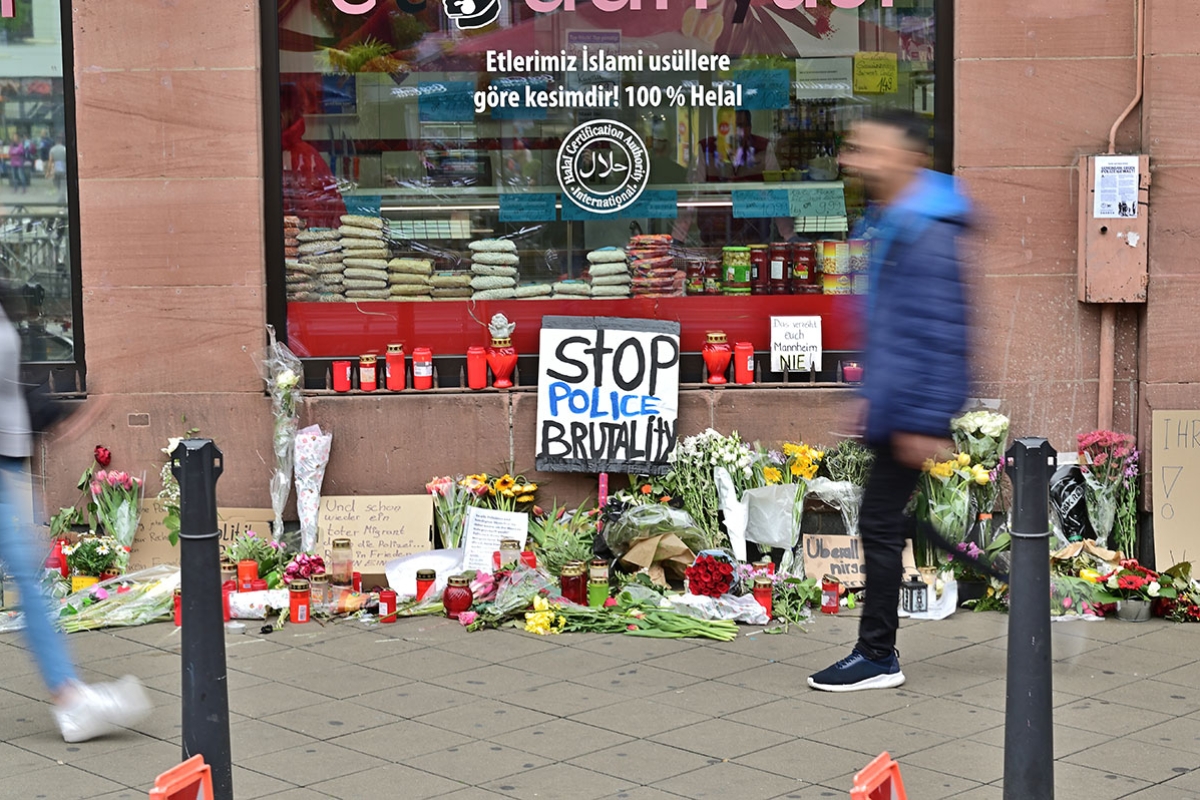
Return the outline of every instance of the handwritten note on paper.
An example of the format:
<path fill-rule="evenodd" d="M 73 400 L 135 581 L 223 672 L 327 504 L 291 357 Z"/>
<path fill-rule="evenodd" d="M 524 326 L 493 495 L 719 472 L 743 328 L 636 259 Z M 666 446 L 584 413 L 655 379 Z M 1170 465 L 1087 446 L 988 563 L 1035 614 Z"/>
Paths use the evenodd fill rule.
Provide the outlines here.
<path fill-rule="evenodd" d="M 1159 569 L 1166 569 L 1185 560 L 1200 566 L 1200 536 L 1196 535 L 1195 522 L 1200 509 L 1200 410 L 1166 410 L 1154 409 L 1152 419 L 1152 497 L 1154 521 L 1154 543 L 1156 563 Z"/>
<path fill-rule="evenodd" d="M 169 531 L 163 523 L 166 514 L 165 510 L 155 498 L 142 500 L 138 528 L 131 551 L 128 572 L 164 564 L 178 564 L 179 548 L 169 542 Z M 269 537 L 274 516 L 272 509 L 241 508 L 218 508 L 218 519 L 221 549 L 228 546 L 237 536 L 250 530 Z"/>
<path fill-rule="evenodd" d="M 803 562 L 805 575 L 818 581 L 827 575 L 836 577 L 849 588 L 860 588 L 866 584 L 865 566 L 860 537 L 849 535 L 804 535 L 803 540 Z M 905 576 L 917 573 L 912 540 L 907 540 L 902 555 L 902 563 Z"/>
<path fill-rule="evenodd" d="M 432 540 L 433 508 L 431 495 L 424 494 L 387 496 L 322 496 L 318 517 L 320 536 L 320 549 L 327 549 L 334 538 L 348 538 L 352 542 L 355 571 L 375 575 L 384 573 L 384 564 L 395 558 L 431 549 Z"/>
<path fill-rule="evenodd" d="M 476 508 L 468 509 L 463 539 L 464 555 L 463 569 L 493 571 L 492 554 L 499 549 L 501 541 L 507 539 L 518 540 L 524 546 L 528 532 L 529 517 L 527 513 L 507 512 Z"/>
<path fill-rule="evenodd" d="M 896 52 L 860 52 L 854 56 L 854 94 L 892 94 L 897 92 L 898 78 L 898 58 Z"/>

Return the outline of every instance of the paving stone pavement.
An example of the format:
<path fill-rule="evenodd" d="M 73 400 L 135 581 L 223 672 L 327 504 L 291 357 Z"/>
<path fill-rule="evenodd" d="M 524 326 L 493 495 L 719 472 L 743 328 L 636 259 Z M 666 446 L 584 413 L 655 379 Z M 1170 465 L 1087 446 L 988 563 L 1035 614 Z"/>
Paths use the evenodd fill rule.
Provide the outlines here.
<path fill-rule="evenodd" d="M 753 627 L 729 643 L 568 634 L 541 638 L 510 629 L 469 634 L 454 621 L 427 617 L 368 627 L 356 621 L 287 626 L 280 632 L 226 636 L 235 794 L 238 800 L 389 797 L 464 800 L 487 798 L 598 800 L 847 798 L 854 773 L 885 749 L 900 762 L 907 793 L 913 800 L 996 800 L 1002 796 L 1007 619 L 996 613 L 959 613 L 942 622 L 903 622 L 898 643 L 908 683 L 900 689 L 835 695 L 810 691 L 806 675 L 849 653 L 858 619 L 817 615 L 806 631 L 770 636 Z M 1200 625 L 1134 624 L 1110 621 L 1053 626 L 1056 799 L 1200 800 Z M 86 681 L 131 674 L 146 681 L 156 713 L 136 730 L 81 745 L 65 745 L 57 735 L 38 675 L 17 634 L 0 637 L 0 797 L 57 800 L 146 798 L 154 777 L 180 760 L 180 632 L 168 623 L 139 628 L 77 634 L 69 642 Z"/>

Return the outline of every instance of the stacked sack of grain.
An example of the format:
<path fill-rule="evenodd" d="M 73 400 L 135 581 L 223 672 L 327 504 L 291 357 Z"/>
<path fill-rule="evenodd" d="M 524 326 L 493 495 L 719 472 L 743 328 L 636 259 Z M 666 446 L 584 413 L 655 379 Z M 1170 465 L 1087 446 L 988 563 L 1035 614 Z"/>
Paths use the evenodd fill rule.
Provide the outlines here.
<path fill-rule="evenodd" d="M 383 219 L 378 217 L 359 215 L 342 215 L 339 231 L 343 257 L 345 297 L 349 300 L 390 300 L 388 278 L 388 248 Z"/>
<path fill-rule="evenodd" d="M 432 296 L 433 300 L 458 300 L 471 298 L 474 292 L 470 285 L 474 276 L 470 271 L 458 270 L 452 271 L 438 271 L 431 276 Z"/>
<path fill-rule="evenodd" d="M 578 279 L 566 279 L 554 283 L 552 287 L 554 297 L 566 299 L 589 299 L 592 295 L 592 288 L 586 281 Z"/>
<path fill-rule="evenodd" d="M 675 268 L 675 260 L 670 251 L 673 238 L 668 234 L 655 234 L 653 235 L 636 235 L 631 237 L 628 250 L 630 261 L 629 267 L 632 274 L 632 290 L 634 295 L 659 297 L 677 294 L 682 290 L 682 273 Z"/>
<path fill-rule="evenodd" d="M 297 258 L 299 255 L 298 247 L 300 242 L 297 237 L 305 229 L 305 222 L 297 216 L 291 215 L 284 215 L 284 236 L 285 258 Z"/>
<path fill-rule="evenodd" d="M 587 256 L 591 288 L 591 296 L 595 298 L 625 298 L 631 296 L 631 277 L 625 251 L 614 247 L 606 247 L 590 252 Z"/>
<path fill-rule="evenodd" d="M 473 290 L 472 299 L 507 299 L 515 297 L 515 290 L 518 274 L 517 266 L 519 259 L 515 243 L 510 240 L 500 239 L 485 239 L 469 243 L 472 261 L 470 269 L 473 276 L 469 284 Z"/>
<path fill-rule="evenodd" d="M 431 299 L 432 286 L 430 277 L 433 271 L 433 263 L 431 259 L 403 257 L 390 260 L 387 265 L 390 299 L 396 301 L 427 301 Z"/>
<path fill-rule="evenodd" d="M 286 260 L 289 278 L 295 273 L 304 274 L 312 285 L 305 293 L 312 297 L 305 298 L 329 302 L 339 302 L 344 300 L 342 253 L 340 249 L 340 235 L 336 230 L 322 229 L 301 230 L 297 236 L 297 250 L 302 247 L 307 251 Z"/>

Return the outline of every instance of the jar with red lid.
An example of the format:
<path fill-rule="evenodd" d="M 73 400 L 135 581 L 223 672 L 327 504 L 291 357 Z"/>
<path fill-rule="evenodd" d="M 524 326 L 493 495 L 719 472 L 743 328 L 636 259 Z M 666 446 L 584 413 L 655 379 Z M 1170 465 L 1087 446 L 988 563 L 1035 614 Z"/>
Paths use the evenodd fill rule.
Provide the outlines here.
<path fill-rule="evenodd" d="M 361 391 L 368 392 L 374 392 L 377 388 L 377 356 L 373 354 L 363 354 L 359 360 L 359 387 Z"/>
<path fill-rule="evenodd" d="M 790 294 L 790 281 L 792 268 L 790 246 L 786 243 L 776 243 L 769 246 L 770 279 L 769 284 L 770 293 L 774 295 Z"/>
<path fill-rule="evenodd" d="M 449 577 L 447 586 L 443 594 L 443 605 L 447 618 L 458 619 L 459 614 L 470 609 L 473 602 L 473 595 L 468 578 L 462 574 Z"/>
<path fill-rule="evenodd" d="M 397 619 L 396 613 L 397 607 L 397 595 L 395 591 L 386 589 L 379 592 L 379 609 L 378 611 L 380 622 L 386 624 L 395 623 Z"/>
<path fill-rule="evenodd" d="M 720 331 L 713 331 L 706 334 L 706 342 L 702 350 L 702 357 L 707 368 L 708 375 L 707 382 L 716 385 L 727 384 L 725 374 L 732 359 L 733 354 L 725 333 Z"/>
<path fill-rule="evenodd" d="M 818 275 L 816 249 L 812 242 L 796 242 L 791 245 L 792 254 L 791 289 L 792 294 L 814 294 L 821 293 L 822 289 Z"/>
<path fill-rule="evenodd" d="M 423 600 L 428 593 L 432 588 L 436 579 L 436 572 L 432 569 L 421 569 L 416 572 L 416 598 L 418 601 Z"/>
<path fill-rule="evenodd" d="M 721 280 L 722 264 L 721 259 L 715 258 L 706 258 L 704 262 L 704 293 L 707 295 L 717 295 L 722 293 L 722 284 Z"/>
<path fill-rule="evenodd" d="M 472 345 L 467 348 L 466 359 L 466 368 L 468 388 L 475 390 L 481 390 L 487 387 L 487 368 L 486 351 L 484 347 L 479 345 Z"/>
<path fill-rule="evenodd" d="M 289 618 L 292 623 L 301 624 L 309 622 L 311 615 L 311 593 L 308 581 L 301 579 L 295 579 L 288 584 L 289 596 Z"/>
<path fill-rule="evenodd" d="M 401 391 L 405 389 L 406 383 L 406 357 L 403 344 L 388 344 L 385 358 L 386 362 L 386 388 L 391 391 Z"/>
<path fill-rule="evenodd" d="M 413 349 L 413 388 L 419 390 L 430 390 L 433 386 L 433 372 L 432 353 L 429 347 L 418 347 Z"/>
<path fill-rule="evenodd" d="M 770 270 L 769 249 L 768 245 L 762 244 L 750 245 L 752 294 L 768 294 L 770 289 Z"/>
<path fill-rule="evenodd" d="M 753 588 L 753 596 L 756 602 L 764 608 L 768 619 L 772 619 L 773 605 L 773 582 L 771 577 L 767 576 L 761 576 L 754 579 Z"/>

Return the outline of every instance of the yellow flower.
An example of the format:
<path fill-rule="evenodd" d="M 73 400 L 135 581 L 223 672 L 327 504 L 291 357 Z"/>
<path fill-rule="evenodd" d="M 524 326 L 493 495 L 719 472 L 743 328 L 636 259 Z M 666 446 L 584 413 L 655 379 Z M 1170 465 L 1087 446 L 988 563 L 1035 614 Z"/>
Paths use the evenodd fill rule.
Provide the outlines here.
<path fill-rule="evenodd" d="M 542 612 L 549 610 L 549 602 L 542 596 L 539 595 L 534 597 L 533 604 L 535 611 Z"/>
<path fill-rule="evenodd" d="M 790 458 L 799 454 L 800 452 L 801 446 L 793 443 L 783 443 L 782 448 L 784 455 Z"/>
<path fill-rule="evenodd" d="M 495 488 L 500 491 L 511 490 L 514 486 L 516 482 L 514 478 L 509 473 L 495 480 Z"/>
<path fill-rule="evenodd" d="M 515 486 L 514 490 L 522 494 L 531 494 L 537 491 L 538 487 L 536 484 L 531 483 L 527 483 L 520 486 Z"/>
<path fill-rule="evenodd" d="M 969 454 L 965 453 L 959 453 L 957 456 L 957 461 L 959 465 L 963 466 L 967 466 L 970 464 L 971 458 Z"/>
<path fill-rule="evenodd" d="M 1079 578 L 1090 583 L 1099 583 L 1100 575 L 1098 571 L 1091 569 L 1085 568 L 1080 570 Z"/>
<path fill-rule="evenodd" d="M 798 477 L 802 475 L 802 468 L 798 462 L 793 462 L 790 467 L 790 473 L 794 476 Z"/>
<path fill-rule="evenodd" d="M 516 501 L 520 503 L 529 503 L 534 501 L 535 497 L 531 494 L 524 494 L 526 495 L 521 495 L 516 498 Z"/>
<path fill-rule="evenodd" d="M 763 471 L 764 480 L 770 485 L 782 483 L 782 473 L 777 467 L 766 467 Z"/>
<path fill-rule="evenodd" d="M 937 463 L 931 458 L 926 458 L 922 465 L 922 470 L 925 472 L 931 472 Z"/>
<path fill-rule="evenodd" d="M 514 491 L 510 488 L 500 489 L 500 494 L 505 497 L 509 497 L 510 498 L 515 496 Z"/>
<path fill-rule="evenodd" d="M 979 485 L 987 485 L 990 481 L 990 476 L 987 470 L 977 463 L 971 469 L 971 478 Z"/>

